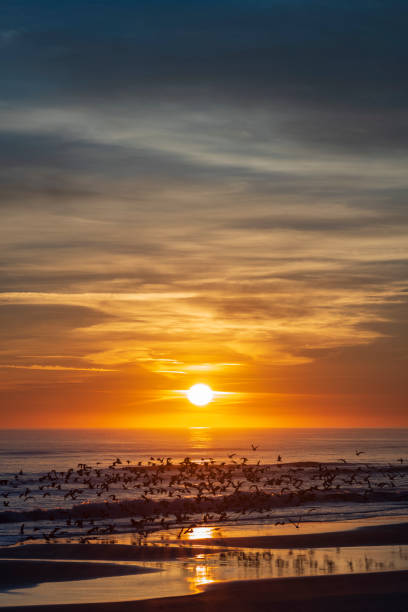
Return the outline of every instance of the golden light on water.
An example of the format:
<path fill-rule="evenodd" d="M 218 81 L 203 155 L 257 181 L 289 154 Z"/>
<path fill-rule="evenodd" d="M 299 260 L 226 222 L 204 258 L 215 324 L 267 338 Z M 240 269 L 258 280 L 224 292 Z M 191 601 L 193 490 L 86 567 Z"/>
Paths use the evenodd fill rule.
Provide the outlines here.
<path fill-rule="evenodd" d="M 216 533 L 213 527 L 194 527 L 196 528 L 192 528 L 192 530 L 187 533 L 187 538 L 190 540 L 202 539 L 207 538 L 213 538 L 216 534 Z"/>
<path fill-rule="evenodd" d="M 192 386 L 186 393 L 187 397 L 191 403 L 197 406 L 204 406 L 213 400 L 214 396 L 213 390 L 207 385 L 202 383 L 199 383 Z"/>
<path fill-rule="evenodd" d="M 209 449 L 212 443 L 212 432 L 210 427 L 206 426 L 199 426 L 195 427 L 189 427 L 189 442 L 191 446 L 194 450 L 205 450 Z"/>
<path fill-rule="evenodd" d="M 210 584 L 214 582 L 214 580 L 211 576 L 211 568 L 205 565 L 199 565 L 201 566 L 196 566 L 195 570 L 195 574 L 194 583 L 196 587 L 199 587 Z"/>

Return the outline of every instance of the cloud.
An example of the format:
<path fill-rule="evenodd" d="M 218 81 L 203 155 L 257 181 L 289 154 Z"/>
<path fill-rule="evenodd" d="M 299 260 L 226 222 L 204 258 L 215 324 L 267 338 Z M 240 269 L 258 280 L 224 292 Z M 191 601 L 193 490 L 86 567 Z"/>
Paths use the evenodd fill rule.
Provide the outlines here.
<path fill-rule="evenodd" d="M 103 368 L 83 368 L 66 366 L 56 365 L 42 365 L 38 364 L 26 365 L 4 364 L 0 364 L 0 368 L 7 369 L 21 369 L 30 370 L 53 371 L 67 371 L 90 372 L 113 372 L 117 370 Z"/>
<path fill-rule="evenodd" d="M 59 375 L 88 390 L 87 402 L 101 394 L 82 372 L 95 376 L 113 397 L 128 369 L 137 368 L 138 387 L 169 385 L 168 379 L 153 370 L 173 362 L 186 379 L 197 375 L 197 364 L 242 363 L 239 378 L 227 368 L 215 367 L 210 371 L 220 389 L 223 384 L 270 393 L 276 388 L 314 396 L 334 388 L 340 393 L 343 376 L 351 392 L 370 393 L 370 377 L 384 366 L 384 380 L 397 390 L 404 385 L 402 339 L 407 338 L 403 313 L 407 274 L 407 157 L 408 133 L 405 18 L 408 8 L 402 0 L 323 3 L 316 0 L 169 2 L 156 0 L 94 4 L 74 1 L 57 5 L 45 1 L 13 3 L 1 15 L 3 69 L 0 132 L 0 188 L 2 219 L 0 231 L 0 297 L 3 376 L 28 385 L 46 385 L 50 407 L 55 399 L 53 388 Z M 361 389 L 352 375 L 360 358 Z M 34 364 L 29 355 L 45 356 Z M 388 365 L 398 363 L 395 376 Z"/>

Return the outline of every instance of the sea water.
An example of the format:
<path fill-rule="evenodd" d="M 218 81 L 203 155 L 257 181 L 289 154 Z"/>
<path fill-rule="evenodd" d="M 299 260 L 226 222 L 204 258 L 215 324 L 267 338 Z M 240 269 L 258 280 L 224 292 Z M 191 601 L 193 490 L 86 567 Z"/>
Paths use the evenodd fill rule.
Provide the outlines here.
<path fill-rule="evenodd" d="M 400 429 L 240 429 L 187 428 L 182 430 L 6 430 L 0 432 L 0 480 L 11 482 L 20 471 L 24 474 L 18 478 L 31 488 L 34 481 L 52 469 L 63 472 L 71 467 L 77 469 L 78 464 L 107 466 L 119 457 L 125 466 L 159 458 L 170 458 L 175 464 L 188 457 L 193 461 L 230 461 L 229 456 L 236 452 L 236 458 L 246 457 L 248 465 L 273 465 L 280 459 L 280 464 L 312 462 L 334 465 L 368 465 L 381 471 L 391 466 L 399 466 L 400 472 L 396 487 L 392 491 L 392 500 L 388 490 L 366 503 L 356 503 L 345 496 L 343 500 L 333 502 L 313 500 L 313 513 L 307 515 L 309 508 L 305 508 L 305 520 L 324 521 L 354 520 L 358 518 L 403 516 L 408 514 L 408 484 L 406 473 L 408 466 L 408 430 Z M 65 500 L 61 492 L 50 490 L 46 497 L 37 494 L 21 496 L 20 489 L 0 485 L 0 545 L 11 544 L 25 539 L 19 532 L 21 523 L 28 520 L 33 524 L 32 510 L 50 510 L 73 505 L 72 500 Z M 275 511 L 274 520 L 287 520 L 299 513 L 299 509 L 288 507 Z M 120 519 L 117 523 L 117 531 L 125 531 L 130 521 Z M 127 500 L 138 496 L 138 491 L 119 491 Z M 266 522 L 262 517 L 251 517 L 252 522 Z M 58 524 L 52 519 L 47 527 L 53 527 Z M 47 528 L 46 521 L 41 521 L 41 529 Z M 75 505 L 90 501 L 82 498 Z M 249 522 L 244 516 L 241 523 Z"/>

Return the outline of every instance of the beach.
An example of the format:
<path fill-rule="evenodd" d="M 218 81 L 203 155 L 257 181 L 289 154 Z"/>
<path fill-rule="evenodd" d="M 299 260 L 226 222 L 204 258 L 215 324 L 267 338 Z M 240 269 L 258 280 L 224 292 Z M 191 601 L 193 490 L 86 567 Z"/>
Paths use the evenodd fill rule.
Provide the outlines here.
<path fill-rule="evenodd" d="M 308 534 L 279 535 L 265 536 L 246 538 L 245 536 L 239 537 L 215 538 L 211 540 L 212 544 L 231 547 L 236 546 L 262 548 L 287 548 L 310 547 L 343 547 L 347 546 L 396 545 L 408 544 L 408 523 L 392 524 L 377 526 L 367 526 L 352 530 L 339 531 Z M 196 544 L 203 544 L 204 540 L 197 539 Z"/>
<path fill-rule="evenodd" d="M 112 603 L 25 607 L 18 608 L 22 612 L 26 610 L 52 612 L 143 612 L 153 610 L 176 612 L 186 612 L 193 609 L 199 612 L 234 610 L 238 612 L 265 611 L 272 610 L 285 612 L 289 609 L 294 612 L 322 612 L 330 609 L 334 612 L 358 612 L 369 611 L 382 612 L 387 609 L 396 612 L 406 612 L 406 600 L 408 593 L 408 572 L 396 572 L 387 574 L 375 574 L 368 576 L 333 576 L 313 578 L 296 578 L 285 580 L 270 580 L 220 584 L 210 587 L 202 594 L 173 598 L 150 599 L 145 601 Z M 5 607 L 4 612 L 16 609 Z"/>
<path fill-rule="evenodd" d="M 142 569 L 137 567 L 126 567 L 115 565 L 105 564 L 79 563 L 62 562 L 56 563 L 45 561 L 8 560 L 6 561 L 0 561 L 0 589 L 12 589 L 30 586 L 43 582 L 55 582 L 62 581 L 83 580 L 121 575 L 128 573 L 141 573 L 155 570 Z"/>
<path fill-rule="evenodd" d="M 82 612 L 166 610 L 174 612 L 191 610 L 216 612 L 227 609 L 240 611 L 269 610 L 317 611 L 330 609 L 336 611 L 392 610 L 397 612 L 406 610 L 406 598 L 408 594 L 408 570 L 332 575 L 218 582 L 204 582 L 197 593 L 175 597 L 156 597 L 153 590 L 148 598 L 137 601 L 80 602 L 73 604 L 18 606 L 19 610 Z M 224 551 L 236 546 L 244 549 L 277 551 L 285 547 L 302 548 L 328 547 L 338 546 L 356 548 L 364 545 L 373 547 L 402 545 L 408 543 L 408 523 L 390 525 L 380 525 L 344 531 L 287 536 L 278 536 L 230 538 L 195 541 L 195 547 L 175 546 L 131 546 L 112 544 L 30 544 L 0 549 L 0 571 L 2 575 L 1 588 L 22 586 L 37 582 L 71 581 L 80 579 L 102 578 L 114 575 L 148 572 L 147 567 L 138 567 L 148 559 L 175 560 L 180 554 L 185 561 L 194 556 L 203 556 L 217 546 Z M 160 573 L 160 581 L 166 582 L 166 570 Z M 7 586 L 7 576 L 12 577 Z M 16 608 L 4 606 L 4 610 Z M 130 565 L 120 565 L 121 561 Z"/>
<path fill-rule="evenodd" d="M 194 430 L 188 433 L 120 432 L 106 439 L 103 433 L 56 432 L 54 441 L 47 432 L 3 437 L 1 491 L 3 508 L 0 512 L 0 609 L 57 611 L 152 610 L 186 611 L 265 610 L 339 611 L 406 610 L 408 567 L 408 469 L 405 463 L 406 431 L 251 431 L 251 438 L 258 444 L 249 447 L 247 434 Z"/>

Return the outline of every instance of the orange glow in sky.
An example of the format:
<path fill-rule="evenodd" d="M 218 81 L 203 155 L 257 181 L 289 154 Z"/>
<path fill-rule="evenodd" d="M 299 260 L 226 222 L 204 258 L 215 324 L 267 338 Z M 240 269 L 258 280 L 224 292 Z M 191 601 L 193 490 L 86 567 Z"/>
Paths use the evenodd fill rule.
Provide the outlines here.
<path fill-rule="evenodd" d="M 0 132 L 3 144 L 0 168 L 0 428 L 277 427 L 408 427 L 408 279 L 407 134 L 405 60 L 406 35 L 400 13 L 383 2 L 239 2 L 232 18 L 230 2 L 161 2 L 157 12 L 152 1 L 85 3 L 78 12 L 72 2 L 9 2 L 0 33 L 0 45 L 6 73 L 2 81 Z M 200 383 L 215 391 L 192 395 L 186 392 Z"/>

